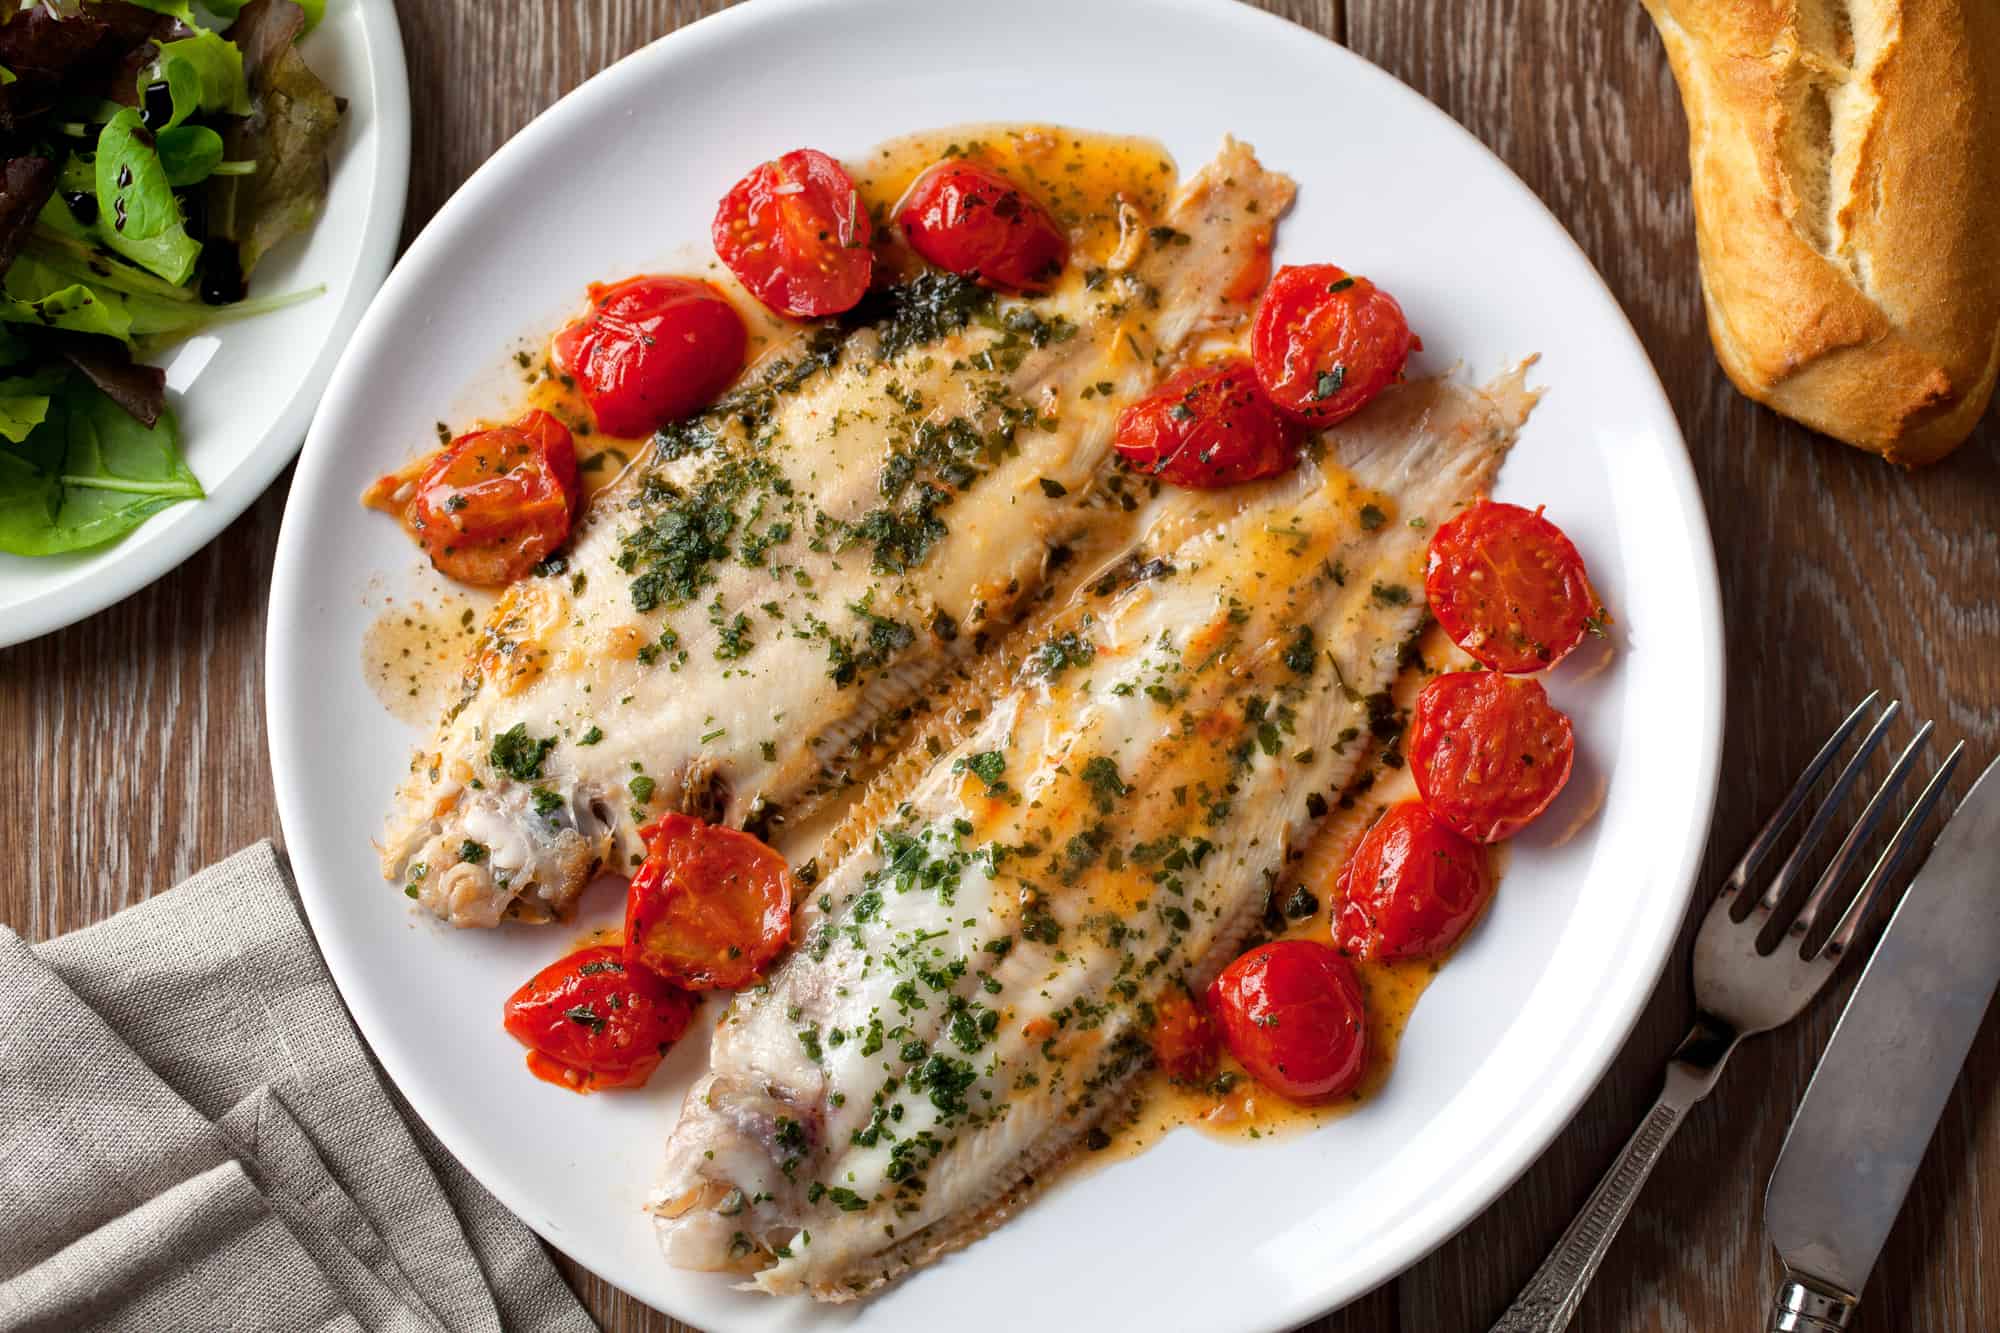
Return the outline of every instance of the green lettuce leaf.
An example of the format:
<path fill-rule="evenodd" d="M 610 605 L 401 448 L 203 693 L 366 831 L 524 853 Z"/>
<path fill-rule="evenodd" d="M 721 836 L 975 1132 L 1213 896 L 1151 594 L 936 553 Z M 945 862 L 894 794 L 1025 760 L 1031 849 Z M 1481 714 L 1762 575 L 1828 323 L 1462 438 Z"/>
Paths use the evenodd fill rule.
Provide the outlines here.
<path fill-rule="evenodd" d="M 170 410 L 151 429 L 136 422 L 81 376 L 66 376 L 49 401 L 45 417 L 19 445 L 0 445 L 0 550 L 33 557 L 89 549 L 125 535 L 157 511 L 185 500 L 202 498 L 204 492 L 180 454 L 175 422 Z"/>
<path fill-rule="evenodd" d="M 134 332 L 132 316 L 124 301 L 113 294 L 101 294 L 81 282 L 69 278 L 24 252 L 10 267 L 0 288 L 0 321 L 105 335 L 128 341 Z"/>
<path fill-rule="evenodd" d="M 178 124 L 196 111 L 240 116 L 250 114 L 251 104 L 241 50 L 232 42 L 212 30 L 196 29 L 192 36 L 160 43 L 155 61 L 140 75 L 140 87 L 164 79 L 173 98 L 173 116 L 169 124 Z"/>

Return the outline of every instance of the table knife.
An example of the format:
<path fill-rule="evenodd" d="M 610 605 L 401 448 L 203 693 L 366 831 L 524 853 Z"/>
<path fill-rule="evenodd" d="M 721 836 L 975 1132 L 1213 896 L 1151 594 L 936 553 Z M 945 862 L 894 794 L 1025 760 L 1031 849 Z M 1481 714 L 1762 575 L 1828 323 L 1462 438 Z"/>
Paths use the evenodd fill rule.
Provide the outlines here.
<path fill-rule="evenodd" d="M 1834 1333 L 1845 1328 L 1895 1219 L 2000 979 L 2000 759 L 1975 782 L 1910 886 L 1849 1000 L 1788 1132 L 1765 1198 L 1765 1225 L 1787 1269 L 1767 1325 L 1773 1333 Z"/>

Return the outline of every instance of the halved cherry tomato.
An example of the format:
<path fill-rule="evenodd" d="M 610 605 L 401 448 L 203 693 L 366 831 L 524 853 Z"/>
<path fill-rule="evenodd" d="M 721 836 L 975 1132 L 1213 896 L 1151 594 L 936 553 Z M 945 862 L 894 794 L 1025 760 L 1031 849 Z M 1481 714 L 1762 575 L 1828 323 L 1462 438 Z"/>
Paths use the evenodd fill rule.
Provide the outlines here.
<path fill-rule="evenodd" d="M 1353 414 L 1400 377 L 1411 351 L 1419 346 L 1398 303 L 1365 277 L 1352 276 L 1333 264 L 1281 267 L 1259 301 L 1252 328 L 1251 351 L 1258 379 L 1275 406 L 1299 422 L 1318 429 Z"/>
<path fill-rule="evenodd" d="M 618 945 L 603 945 L 581 949 L 543 968 L 505 1003 L 504 1029 L 529 1048 L 526 1064 L 536 1076 L 579 1092 L 642 1085 L 689 1025 L 695 1006 L 694 998 L 641 969 L 628 969 Z"/>
<path fill-rule="evenodd" d="M 532 410 L 512 424 L 459 436 L 437 454 L 420 476 L 402 515 L 405 524 L 440 572 L 458 581 L 479 586 L 502 586 L 522 577 L 566 540 L 581 496 L 571 433 L 549 413 Z"/>
<path fill-rule="evenodd" d="M 1410 762 L 1423 801 L 1442 823 L 1476 842 L 1493 843 L 1512 836 L 1546 809 L 1565 785 L 1575 758 L 1571 721 L 1551 704 L 1541 684 L 1532 678 L 1484 672 L 1462 672 L 1437 676 L 1418 696 L 1411 719 Z"/>
<path fill-rule="evenodd" d="M 1352 1091 L 1365 1073 L 1368 1050 L 1363 992 L 1352 964 L 1329 945 L 1305 939 L 1280 939 L 1249 951 L 1230 964 L 1211 986 L 1209 1000 L 1231 1054 L 1261 1083 L 1284 1096 L 1302 1102 L 1322 1101 Z"/>
<path fill-rule="evenodd" d="M 705 407 L 733 381 L 743 366 L 748 334 L 737 310 L 710 283 L 686 277 L 647 275 L 610 285 L 594 284 L 589 288 L 590 313 L 566 326 L 552 342 L 555 367 L 576 379 L 601 431 L 617 436 L 638 437 Z"/>
<path fill-rule="evenodd" d="M 674 813 L 641 831 L 648 844 L 648 857 L 628 885 L 626 960 L 690 990 L 739 989 L 752 983 L 789 940 L 794 881 L 784 859 L 753 835 Z"/>
<path fill-rule="evenodd" d="M 1579 555 L 1565 534 L 1537 510 L 1483 500 L 1439 527 L 1431 542 L 1425 587 L 1430 608 L 1451 638 L 1485 666 L 1508 673 L 1534 672 L 1556 664 L 1581 641 L 1590 618 L 1600 610 Z"/>
<path fill-rule="evenodd" d="M 712 240 L 723 261 L 758 301 L 780 314 L 814 319 L 852 309 L 866 292 L 873 274 L 872 222 L 851 179 L 837 160 L 815 150 L 800 148 L 757 167 L 736 184 L 721 201 L 712 226 Z"/>
<path fill-rule="evenodd" d="M 952 159 L 931 166 L 909 189 L 897 218 L 912 248 L 927 261 L 957 274 L 976 278 L 982 285 L 1031 292 L 1046 291 L 1069 258 L 1068 237 L 1047 209 L 1004 176 L 967 161 Z"/>
<path fill-rule="evenodd" d="M 1294 465 L 1298 456 L 1289 426 L 1268 403 L 1248 362 L 1239 358 L 1188 367 L 1176 373 L 1148 396 L 1123 408 L 1116 423 L 1115 446 L 1130 466 L 1180 486 L 1195 488 L 1221 487 L 1280 474 Z"/>
<path fill-rule="evenodd" d="M 1338 886 L 1343 901 L 1335 916 L 1334 942 L 1347 953 L 1365 960 L 1395 961 L 1438 956 L 1454 945 L 1477 917 L 1493 890 L 1484 849 L 1442 824 L 1421 801 L 1406 801 L 1391 808 L 1366 832 L 1340 873 Z"/>
<path fill-rule="evenodd" d="M 1213 1023 L 1180 985 L 1171 985 L 1153 1004 L 1154 1018 L 1150 1039 L 1156 1063 L 1175 1082 L 1198 1083 L 1206 1080 L 1214 1069 L 1219 1049 L 1218 1037 Z"/>

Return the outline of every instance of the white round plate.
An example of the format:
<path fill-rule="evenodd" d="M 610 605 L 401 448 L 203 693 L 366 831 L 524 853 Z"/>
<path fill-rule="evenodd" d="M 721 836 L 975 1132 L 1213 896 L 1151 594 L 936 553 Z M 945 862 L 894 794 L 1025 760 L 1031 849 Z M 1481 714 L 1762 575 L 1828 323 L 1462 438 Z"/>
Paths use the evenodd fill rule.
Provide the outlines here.
<path fill-rule="evenodd" d="M 1498 1194 L 1553 1139 L 1609 1063 L 1649 995 L 1683 915 L 1715 792 L 1722 712 L 1722 641 L 1712 550 L 1684 447 L 1652 367 L 1614 301 L 1560 226 L 1496 159 L 1418 95 L 1350 53 L 1260 11 L 1209 0 L 1027 0 L 971 7 L 920 0 L 757 0 L 676 33 L 598 76 L 524 131 L 469 181 L 416 242 L 357 332 L 306 444 L 279 546 L 268 640 L 269 719 L 280 808 L 300 887 L 326 957 L 362 1030 L 416 1110 L 483 1183 L 553 1243 L 639 1298 L 706 1329 L 771 1329 L 853 1318 L 855 1311 L 741 1294 L 723 1278 L 668 1269 L 639 1210 L 703 1043 L 686 1040 L 643 1093 L 580 1097 L 532 1080 L 498 1021 L 504 997 L 575 938 L 569 927 L 455 933 L 419 916 L 379 874 L 372 839 L 418 736 L 379 707 L 360 672 L 361 637 L 384 596 L 423 596 L 432 585 L 405 537 L 355 502 L 366 481 L 423 448 L 436 422 L 513 409 L 507 354 L 578 307 L 586 284 L 701 256 L 714 201 L 752 164 L 803 144 L 848 155 L 906 131 L 977 121 L 1036 120 L 1159 137 L 1189 171 L 1230 131 L 1301 183 L 1297 210 L 1280 228 L 1280 261 L 1336 259 L 1395 292 L 1427 344 L 1416 370 L 1487 378 L 1533 353 L 1546 394 L 1500 480 L 1502 497 L 1545 505 L 1577 542 L 1616 617 L 1616 654 L 1595 674 L 1566 665 L 1550 684 L 1580 737 L 1578 770 L 1558 808 L 1517 844 L 1496 908 L 1422 998 L 1380 1097 L 1316 1133 L 1260 1144 L 1223 1143 L 1189 1132 L 1055 1189 L 997 1232 L 860 1307 L 897 1327 L 1279 1328 L 1360 1295 L 1436 1246 Z M 586 922 L 615 917 L 615 893 L 587 895 Z"/>
<path fill-rule="evenodd" d="M 332 149 L 332 179 L 324 212 L 309 234 L 286 241 L 257 266 L 253 288 L 260 297 L 325 285 L 325 296 L 193 337 L 152 360 L 166 366 L 186 460 L 208 495 L 164 510 L 123 539 L 90 551 L 30 559 L 0 552 L 0 648 L 79 621 L 137 591 L 176 567 L 224 529 L 259 497 L 296 453 L 340 353 L 390 268 L 399 238 L 408 182 L 410 118 L 406 68 L 392 0 L 330 0 L 325 19 L 303 41 L 300 49 L 315 72 L 350 104 Z"/>

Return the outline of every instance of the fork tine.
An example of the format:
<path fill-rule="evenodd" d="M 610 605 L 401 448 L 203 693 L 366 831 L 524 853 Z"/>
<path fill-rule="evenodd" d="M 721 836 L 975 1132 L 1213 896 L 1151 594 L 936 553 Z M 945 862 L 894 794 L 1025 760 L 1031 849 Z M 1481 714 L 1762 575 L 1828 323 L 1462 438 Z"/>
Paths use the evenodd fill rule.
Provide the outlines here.
<path fill-rule="evenodd" d="M 1966 743 L 1962 740 L 1954 746 L 1900 824 L 1832 934 L 1815 957 L 1828 957 L 1837 961 L 1851 945 L 1884 885 L 1915 845 L 1918 831 L 1941 798 L 1950 777 L 1965 751 Z"/>
<path fill-rule="evenodd" d="M 1859 746 L 1840 771 L 1827 795 L 1813 813 L 1798 843 L 1784 862 L 1759 900 L 1758 908 L 1773 917 L 1767 929 L 1782 932 L 1789 918 L 1788 899 L 1793 896 L 1793 886 L 1805 863 L 1859 777 L 1864 766 L 1883 738 L 1888 727 L 1901 710 L 1900 701 L 1891 701 L 1884 709 Z"/>
<path fill-rule="evenodd" d="M 1777 839 L 1796 816 L 1812 787 L 1879 696 L 1879 690 L 1868 693 L 1834 731 L 1808 765 L 1778 809 L 1758 833 L 1724 884 L 1723 896 L 1740 895 L 1772 849 Z M 1731 904 L 1732 919 L 1740 922 L 1749 910 L 1746 900 Z"/>
<path fill-rule="evenodd" d="M 1848 832 L 1788 929 L 1788 934 L 1799 941 L 1801 957 L 1806 956 L 1806 940 L 1827 902 L 1860 860 L 1861 847 L 1875 830 L 1933 732 L 1933 723 L 1926 721 L 1917 731 L 1898 755 L 1889 772 L 1870 798 L 1861 815 Z"/>

